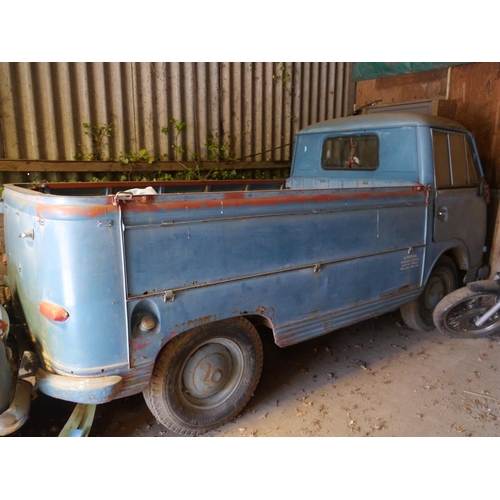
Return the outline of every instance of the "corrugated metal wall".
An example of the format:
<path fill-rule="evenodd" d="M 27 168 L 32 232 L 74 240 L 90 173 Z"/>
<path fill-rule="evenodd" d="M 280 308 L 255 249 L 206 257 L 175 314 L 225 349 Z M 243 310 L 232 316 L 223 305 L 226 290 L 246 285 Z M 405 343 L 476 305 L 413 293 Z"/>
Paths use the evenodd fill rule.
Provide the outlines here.
<path fill-rule="evenodd" d="M 106 159 L 118 158 L 120 152 L 134 152 L 144 149 L 153 157 L 168 160 L 208 159 L 213 153 L 214 145 L 225 145 L 224 155 L 254 161 L 272 160 L 285 161 L 291 158 L 291 144 L 297 131 L 307 125 L 323 120 L 347 115 L 351 112 L 354 95 L 351 80 L 351 63 L 160 63 L 4 63 L 0 64 L 0 158 L 40 160 L 72 160 L 79 154 L 91 154 L 97 150 L 91 136 L 85 134 L 84 122 L 95 127 L 111 125 L 113 130 L 100 149 Z"/>

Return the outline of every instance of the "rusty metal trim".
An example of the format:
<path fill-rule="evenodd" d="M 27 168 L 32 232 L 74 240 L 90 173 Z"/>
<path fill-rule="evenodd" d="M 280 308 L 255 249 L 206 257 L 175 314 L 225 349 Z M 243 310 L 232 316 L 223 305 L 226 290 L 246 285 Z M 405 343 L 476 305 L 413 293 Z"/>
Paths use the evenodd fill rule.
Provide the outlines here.
<path fill-rule="evenodd" d="M 174 225 L 201 224 L 205 224 L 211 222 L 218 222 L 230 220 L 246 219 L 253 219 L 290 216 L 328 214 L 340 212 L 351 212 L 355 211 L 366 210 L 366 207 L 355 207 L 347 209 L 343 207 L 342 208 L 327 210 L 315 210 L 295 212 L 273 213 L 229 217 L 193 220 L 185 221 L 174 221 L 176 220 L 165 221 L 155 224 L 148 224 L 126 225 L 126 230 L 154 228 L 165 227 L 169 227 Z M 425 206 L 425 203 L 405 203 L 407 204 L 389 205 L 376 205 L 377 210 L 389 208 L 406 208 L 409 206 Z"/>

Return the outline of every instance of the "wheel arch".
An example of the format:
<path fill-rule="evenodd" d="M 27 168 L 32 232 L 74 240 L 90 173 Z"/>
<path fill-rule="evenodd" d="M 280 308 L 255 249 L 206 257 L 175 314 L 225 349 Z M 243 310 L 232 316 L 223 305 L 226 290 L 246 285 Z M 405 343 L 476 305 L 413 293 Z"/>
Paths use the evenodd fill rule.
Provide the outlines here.
<path fill-rule="evenodd" d="M 467 251 L 463 248 L 459 246 L 451 247 L 440 255 L 445 255 L 451 258 L 454 262 L 458 270 L 463 271 L 467 271 L 470 267 L 470 259 Z"/>
<path fill-rule="evenodd" d="M 263 315 L 254 314 L 250 315 L 242 315 L 241 317 L 247 319 L 258 331 L 261 335 L 261 328 L 258 327 L 264 327 L 270 330 L 274 335 L 275 329 L 273 322 L 267 317 Z"/>
<path fill-rule="evenodd" d="M 424 282 L 424 286 L 425 286 L 435 267 L 443 256 L 444 256 L 452 260 L 459 274 L 459 281 L 462 276 L 464 276 L 471 266 L 469 253 L 466 247 L 462 243 L 457 243 L 453 246 L 447 247 L 436 253 L 432 261 L 432 263 L 426 270 Z"/>
<path fill-rule="evenodd" d="M 187 328 L 177 328 L 171 332 L 156 353 L 155 360 L 171 341 L 175 338 L 188 335 L 200 328 L 211 324 L 228 322 L 234 319 L 242 318 L 248 321 L 257 331 L 257 332 L 261 338 L 267 334 L 272 335 L 274 340 L 275 327 L 271 319 L 265 315 L 257 314 L 246 314 L 244 313 L 225 317 L 219 317 L 215 316 L 205 317 L 188 322 Z"/>

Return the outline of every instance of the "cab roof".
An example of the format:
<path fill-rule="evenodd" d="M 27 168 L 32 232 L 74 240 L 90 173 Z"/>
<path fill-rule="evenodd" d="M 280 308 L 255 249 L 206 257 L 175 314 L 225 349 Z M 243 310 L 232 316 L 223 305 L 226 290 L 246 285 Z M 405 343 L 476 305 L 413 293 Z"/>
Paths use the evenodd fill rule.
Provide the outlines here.
<path fill-rule="evenodd" d="M 325 121 L 309 126 L 301 130 L 298 134 L 307 134 L 356 131 L 363 130 L 412 126 L 422 126 L 440 128 L 464 132 L 468 132 L 468 130 L 460 124 L 452 120 L 445 118 L 427 114 L 406 112 L 382 112 L 376 113 L 339 118 Z"/>

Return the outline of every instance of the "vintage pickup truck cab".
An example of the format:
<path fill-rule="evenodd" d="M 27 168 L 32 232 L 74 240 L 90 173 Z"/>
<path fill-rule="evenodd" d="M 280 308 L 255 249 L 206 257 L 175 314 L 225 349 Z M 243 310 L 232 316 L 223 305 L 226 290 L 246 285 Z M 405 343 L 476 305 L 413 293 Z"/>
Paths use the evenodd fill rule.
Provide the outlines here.
<path fill-rule="evenodd" d="M 433 329 L 432 312 L 439 300 L 462 283 L 486 276 L 484 262 L 487 190 L 474 140 L 467 130 L 453 121 L 425 115 L 393 113 L 351 117 L 324 122 L 306 128 L 297 134 L 290 178 L 284 183 L 227 181 L 223 183 L 77 184 L 6 185 L 3 194 L 9 287 L 26 318 L 30 343 L 39 363 L 33 382 L 37 389 L 50 396 L 84 404 L 97 404 L 141 392 L 155 417 L 170 430 L 187 435 L 201 434 L 235 417 L 247 403 L 257 385 L 262 368 L 263 352 L 257 327 L 264 325 L 278 346 L 288 346 L 399 308 L 406 323 L 415 330 Z M 3 426 L 3 433 L 12 432 L 22 421 L 21 415 Z"/>

